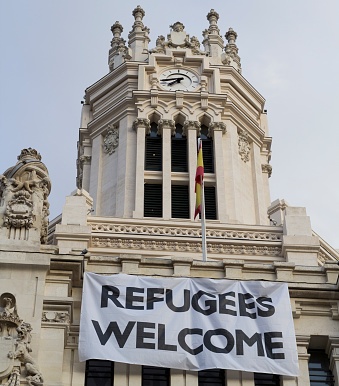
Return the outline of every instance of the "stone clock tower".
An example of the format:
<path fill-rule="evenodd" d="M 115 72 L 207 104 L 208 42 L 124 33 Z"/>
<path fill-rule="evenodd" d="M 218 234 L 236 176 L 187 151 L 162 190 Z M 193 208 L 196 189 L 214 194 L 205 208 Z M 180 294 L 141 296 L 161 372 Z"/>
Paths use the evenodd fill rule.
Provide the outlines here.
<path fill-rule="evenodd" d="M 62 214 L 50 222 L 47 235 L 48 197 L 51 186 L 47 170 L 36 150 L 29 148 L 22 151 L 17 164 L 0 175 L 0 384 L 18 386 L 22 384 L 37 386 L 169 385 L 188 386 L 222 385 L 235 386 L 259 386 L 265 384 L 284 386 L 308 386 L 319 374 L 338 384 L 339 376 L 338 293 L 339 253 L 312 230 L 305 208 L 290 207 L 283 199 L 271 203 L 269 188 L 271 146 L 263 98 L 242 75 L 235 31 L 230 28 L 223 39 L 217 23 L 220 15 L 212 9 L 208 14 L 202 42 L 187 33 L 182 22 L 177 21 L 149 47 L 149 29 L 143 24 L 144 10 L 139 6 L 133 10 L 134 22 L 127 42 L 122 38 L 123 26 L 116 21 L 111 28 L 113 35 L 108 59 L 109 73 L 85 90 L 79 134 L 77 165 L 77 189 L 67 198 Z M 78 344 L 84 271 L 107 275 L 119 273 L 144 276 L 209 278 L 239 281 L 255 280 L 288 283 L 298 353 L 299 377 L 290 377 L 225 369 L 197 372 L 112 362 L 95 358 L 79 363 Z M 194 189 L 197 157 L 197 138 L 201 138 L 203 148 L 206 213 L 207 261 L 202 260 L 201 223 L 194 219 L 195 195 Z"/>
<path fill-rule="evenodd" d="M 148 28 L 143 25 L 144 10 L 138 6 L 133 12 L 135 21 L 128 37 L 128 48 L 121 36 L 123 29 L 118 21 L 112 27 L 113 37 L 109 54 L 109 74 L 87 89 L 83 108 L 79 142 L 78 187 L 87 191 L 94 200 L 93 207 L 95 216 L 108 216 L 129 219 L 150 219 L 193 222 L 194 208 L 194 181 L 196 164 L 197 138 L 202 137 L 205 157 L 207 216 L 217 224 L 236 224 L 269 225 L 267 209 L 270 204 L 268 181 L 271 171 L 269 163 L 271 139 L 268 135 L 266 115 L 264 111 L 264 99 L 243 77 L 236 43 L 237 33 L 231 29 L 225 35 L 227 42 L 226 47 L 217 24 L 219 14 L 212 9 L 207 16 L 209 26 L 203 33 L 203 50 L 197 38 L 186 33 L 184 25 L 180 22 L 172 24 L 166 38 L 162 34 L 158 37 L 155 48 L 149 49 Z"/>

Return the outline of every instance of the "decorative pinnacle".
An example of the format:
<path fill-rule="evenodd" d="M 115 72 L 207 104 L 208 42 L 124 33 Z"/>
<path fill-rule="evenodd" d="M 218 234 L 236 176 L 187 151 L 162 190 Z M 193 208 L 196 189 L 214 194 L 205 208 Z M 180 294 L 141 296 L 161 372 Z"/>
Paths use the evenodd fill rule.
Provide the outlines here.
<path fill-rule="evenodd" d="M 145 12 L 141 7 L 139 4 L 133 11 L 132 14 L 134 17 L 136 21 L 141 21 L 144 16 L 145 16 Z"/>
<path fill-rule="evenodd" d="M 41 161 L 41 157 L 40 153 L 38 153 L 35 149 L 28 147 L 30 148 L 24 149 L 22 150 L 20 155 L 16 158 L 20 161 L 24 159 L 30 158 L 29 159 L 35 158 L 39 161 Z"/>
<path fill-rule="evenodd" d="M 213 9 L 211 9 L 207 16 L 207 18 L 211 25 L 212 24 L 216 24 L 219 18 L 219 14 Z"/>
<path fill-rule="evenodd" d="M 237 38 L 237 33 L 231 28 L 230 27 L 228 31 L 225 35 L 225 39 L 226 38 L 229 44 L 235 44 L 235 42 Z"/>
<path fill-rule="evenodd" d="M 117 21 L 111 26 L 111 30 L 115 38 L 116 37 L 120 37 L 122 32 L 123 32 L 123 28 L 119 21 Z"/>
<path fill-rule="evenodd" d="M 207 18 L 210 24 L 209 31 L 209 33 L 215 34 L 219 34 L 219 29 L 217 25 L 217 22 L 219 18 L 219 14 L 213 9 L 211 9 L 207 16 Z"/>

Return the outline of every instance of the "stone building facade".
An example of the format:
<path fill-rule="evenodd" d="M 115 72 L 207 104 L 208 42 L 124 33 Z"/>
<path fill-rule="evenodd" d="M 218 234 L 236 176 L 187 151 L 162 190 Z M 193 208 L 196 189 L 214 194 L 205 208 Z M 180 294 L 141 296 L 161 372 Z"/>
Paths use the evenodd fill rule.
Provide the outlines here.
<path fill-rule="evenodd" d="M 1 175 L 0 190 L 0 384 L 8 386 L 30 385 L 69 386 L 114 385 L 177 385 L 202 386 L 213 379 L 212 385 L 260 385 L 307 386 L 314 377 L 312 366 L 322 365 L 323 384 L 339 384 L 338 264 L 339 253 L 312 230 L 305 208 L 291 207 L 282 199 L 271 203 L 269 187 L 271 147 L 264 99 L 243 76 L 236 43 L 237 33 L 230 28 L 223 39 L 217 23 L 219 16 L 215 9 L 209 12 L 202 42 L 187 34 L 181 21 L 174 23 L 166 37 L 160 34 L 153 49 L 149 47 L 149 29 L 142 23 L 146 12 L 139 6 L 133 10 L 134 23 L 126 41 L 122 38 L 123 27 L 119 22 L 113 23 L 108 74 L 86 89 L 82 110 L 79 134 L 77 168 L 77 189 L 67 198 L 62 214 L 51 222 L 47 233 L 50 181 L 47 170 L 38 152 L 31 148 L 22 150 L 17 163 Z M 170 277 L 195 277 L 238 280 L 264 280 L 288 283 L 298 351 L 300 373 L 298 377 L 276 376 L 229 370 L 202 373 L 172 369 L 154 369 L 137 365 L 99 361 L 78 362 L 78 344 L 83 275 L 85 271 L 107 275 L 118 273 Z M 194 218 L 197 137 L 203 139 L 207 228 L 207 262 L 202 262 L 201 225 Z"/>

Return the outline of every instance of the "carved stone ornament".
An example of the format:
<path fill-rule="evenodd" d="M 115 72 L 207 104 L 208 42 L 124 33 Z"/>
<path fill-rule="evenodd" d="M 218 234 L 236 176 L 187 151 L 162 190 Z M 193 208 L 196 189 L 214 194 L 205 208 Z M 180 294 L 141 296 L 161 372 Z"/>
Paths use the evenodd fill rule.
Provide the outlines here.
<path fill-rule="evenodd" d="M 3 293 L 0 297 L 0 383 L 4 386 L 20 386 L 20 376 L 25 376 L 28 385 L 33 386 L 43 386 L 43 377 L 34 358 L 29 354 L 32 350 L 30 346 L 32 336 L 31 335 L 32 328 L 30 324 L 25 322 L 18 316 L 15 297 L 10 293 Z"/>
<path fill-rule="evenodd" d="M 150 126 L 150 120 L 146 118 L 138 118 L 134 120 L 133 125 L 134 130 L 136 130 L 136 132 L 139 127 L 142 127 L 146 128 L 146 134 L 149 134 Z"/>
<path fill-rule="evenodd" d="M 119 131 L 118 127 L 112 124 L 108 126 L 108 130 L 107 134 L 104 138 L 104 152 L 109 154 L 110 155 L 114 153 L 119 144 Z"/>
<path fill-rule="evenodd" d="M 18 161 L 16 165 L 6 171 L 4 175 L 0 175 L 0 207 L 4 207 L 4 210 L 0 210 L 0 229 L 2 225 L 8 229 L 7 239 L 29 240 L 29 230 L 31 229 L 40 232 L 40 242 L 44 245 L 47 241 L 47 233 L 49 209 L 48 196 L 51 189 L 51 184 L 46 166 L 42 163 L 40 154 L 34 149 L 33 148 L 23 149 L 18 157 Z"/>
<path fill-rule="evenodd" d="M 212 137 L 214 131 L 222 131 L 223 134 L 225 134 L 227 130 L 226 129 L 226 124 L 222 122 L 211 122 L 209 125 L 209 135 Z"/>
<path fill-rule="evenodd" d="M 269 164 L 264 164 L 260 165 L 262 166 L 262 171 L 263 173 L 267 173 L 269 178 L 271 177 L 272 171 L 272 166 Z"/>
<path fill-rule="evenodd" d="M 175 122 L 174 120 L 162 119 L 160 121 L 159 119 L 158 126 L 160 132 L 161 132 L 165 129 L 170 129 L 171 131 L 171 135 L 174 135 L 175 133 Z"/>
<path fill-rule="evenodd" d="M 250 156 L 249 158 L 251 148 L 248 139 L 248 135 L 246 131 L 244 130 L 240 130 L 240 131 L 238 134 L 238 141 L 239 153 L 241 157 L 241 158 L 244 162 L 248 162 L 250 158 Z"/>

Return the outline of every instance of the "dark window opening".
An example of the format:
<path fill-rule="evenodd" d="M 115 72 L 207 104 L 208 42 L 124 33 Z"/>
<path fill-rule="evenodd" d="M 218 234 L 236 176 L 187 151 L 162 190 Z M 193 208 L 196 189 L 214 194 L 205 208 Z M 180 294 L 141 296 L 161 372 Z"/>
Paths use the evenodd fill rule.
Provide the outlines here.
<path fill-rule="evenodd" d="M 280 376 L 278 375 L 273 374 L 269 374 L 255 373 L 254 376 L 254 385 L 257 386 L 279 386 L 280 384 Z"/>
<path fill-rule="evenodd" d="M 170 369 L 166 368 L 157 367 L 149 366 L 142 366 L 142 386 L 169 386 L 170 384 Z"/>
<path fill-rule="evenodd" d="M 203 154 L 204 170 L 205 173 L 214 173 L 214 161 L 213 146 L 213 142 L 212 138 L 208 135 L 208 128 L 205 124 L 201 126 L 200 136 L 202 143 Z"/>
<path fill-rule="evenodd" d="M 313 386 L 324 386 L 322 385 L 334 386 L 334 378 L 332 373 L 329 367 L 329 359 L 324 350 L 309 350 L 310 357 L 308 366 L 309 368 L 310 385 Z"/>
<path fill-rule="evenodd" d="M 160 135 L 158 135 L 158 127 L 156 123 L 151 124 L 150 134 L 146 135 L 145 154 L 145 170 L 160 171 L 162 170 L 162 139 Z"/>
<path fill-rule="evenodd" d="M 186 219 L 190 218 L 189 207 L 189 190 L 188 186 L 182 185 L 173 185 L 171 186 L 172 208 L 172 212 L 171 217 L 174 218 L 182 218 Z"/>
<path fill-rule="evenodd" d="M 85 378 L 85 386 L 113 386 L 114 372 L 114 362 L 109 361 L 105 360 L 99 360 L 94 359 L 86 361 Z"/>
<path fill-rule="evenodd" d="M 187 138 L 183 134 L 183 126 L 180 124 L 176 124 L 176 129 L 175 134 L 172 138 L 171 143 L 171 168 L 172 172 L 188 172 L 187 151 Z"/>
<path fill-rule="evenodd" d="M 210 219 L 212 220 L 217 219 L 216 206 L 216 200 L 215 187 L 213 186 L 204 186 L 205 209 L 205 215 L 206 219 Z"/>
<path fill-rule="evenodd" d="M 199 371 L 198 376 L 198 386 L 224 386 L 225 384 L 225 371 L 222 369 L 207 369 L 209 370 L 205 370 Z"/>
<path fill-rule="evenodd" d="M 162 217 L 162 185 L 160 184 L 145 184 L 144 187 L 144 217 Z"/>

